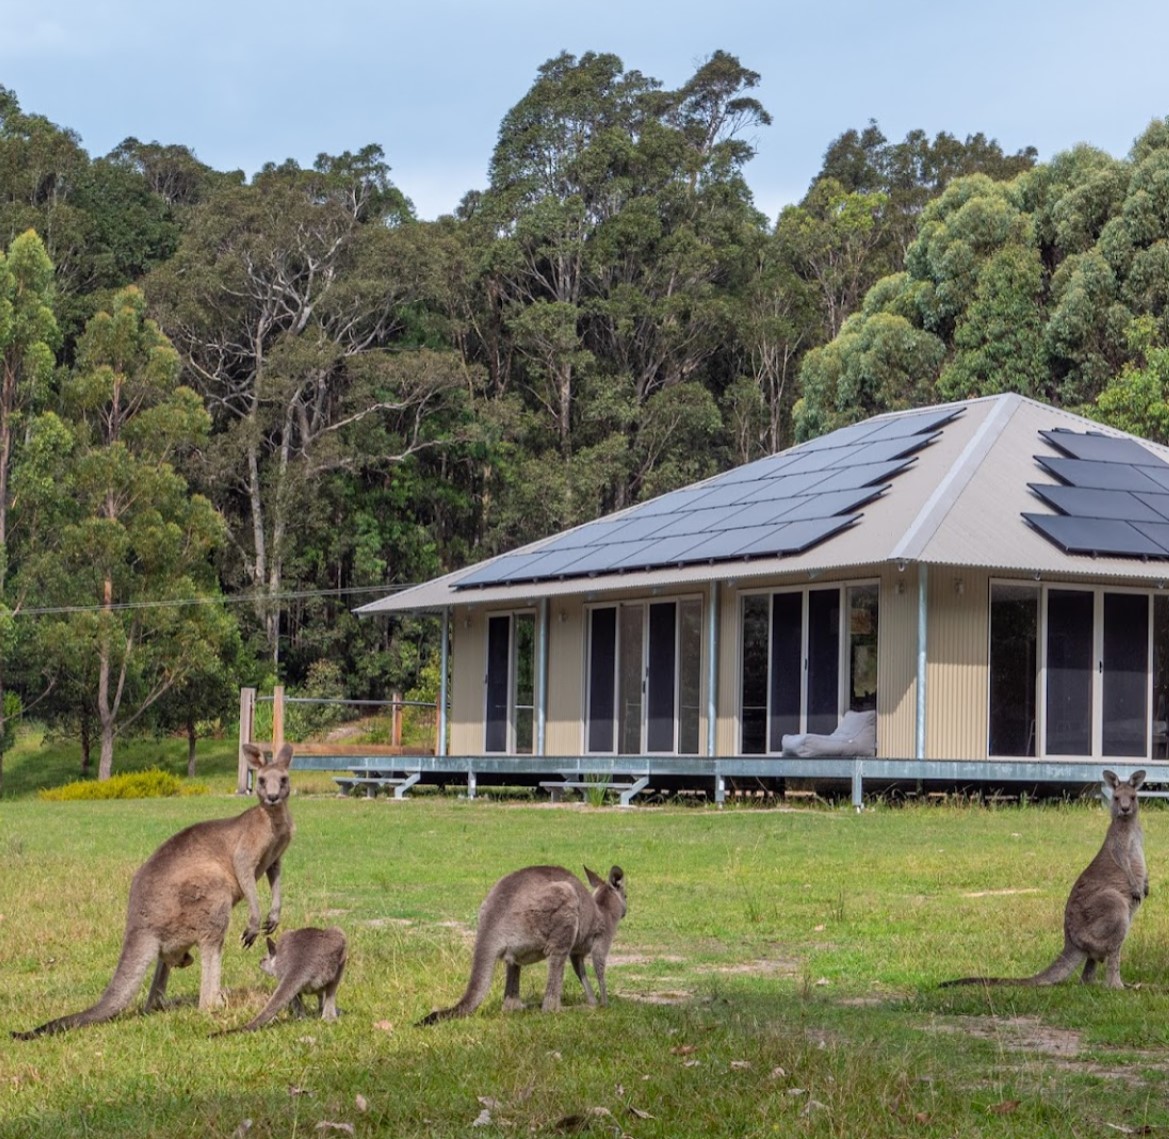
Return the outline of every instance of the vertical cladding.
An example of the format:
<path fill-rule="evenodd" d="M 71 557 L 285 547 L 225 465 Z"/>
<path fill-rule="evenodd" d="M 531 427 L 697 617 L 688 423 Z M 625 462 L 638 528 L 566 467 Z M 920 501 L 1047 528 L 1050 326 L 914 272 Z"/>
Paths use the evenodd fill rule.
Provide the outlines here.
<path fill-rule="evenodd" d="M 456 607 L 451 625 L 452 653 L 450 752 L 455 756 L 479 754 L 483 748 L 484 720 L 485 621 L 483 613 L 464 607 Z"/>
<path fill-rule="evenodd" d="M 878 682 L 878 756 L 894 758 L 912 758 L 915 754 L 917 628 L 917 574 L 915 566 L 907 566 L 903 572 L 892 565 L 882 572 L 879 620 Z"/>
<path fill-rule="evenodd" d="M 931 567 L 928 611 L 930 615 L 927 686 L 927 757 L 938 759 L 985 759 L 987 755 L 987 721 L 989 577 L 985 571 L 959 567 Z"/>
<path fill-rule="evenodd" d="M 738 716 L 740 680 L 741 624 L 740 617 L 741 597 L 738 590 L 728 583 L 723 585 L 719 592 L 720 601 L 718 663 L 718 718 L 716 728 L 716 755 L 722 756 L 739 754 L 739 720 Z"/>
<path fill-rule="evenodd" d="M 586 651 L 584 612 L 582 599 L 578 597 L 552 598 L 549 605 L 548 690 L 546 749 L 547 755 L 576 755 L 584 748 L 585 665 Z"/>

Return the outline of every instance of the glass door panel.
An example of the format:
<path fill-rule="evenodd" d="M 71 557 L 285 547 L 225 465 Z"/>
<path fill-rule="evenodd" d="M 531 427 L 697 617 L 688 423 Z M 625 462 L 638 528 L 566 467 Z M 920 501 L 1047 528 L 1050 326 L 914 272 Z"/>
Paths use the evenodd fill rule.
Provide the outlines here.
<path fill-rule="evenodd" d="M 1036 756 L 1037 662 L 1040 590 L 1037 586 L 995 583 L 991 588 L 991 606 L 989 667 L 989 756 Z"/>
<path fill-rule="evenodd" d="M 808 669 L 807 732 L 831 734 L 839 723 L 840 687 L 840 590 L 834 589 L 811 590 L 808 595 Z"/>
<path fill-rule="evenodd" d="M 743 598 L 743 611 L 741 701 L 741 749 L 743 754 L 763 754 L 767 749 L 769 650 L 768 630 L 770 599 L 766 596 L 754 595 Z"/>
<path fill-rule="evenodd" d="M 517 614 L 514 618 L 514 644 L 515 648 L 513 668 L 514 684 L 513 690 L 514 750 L 515 754 L 532 754 L 534 737 L 535 661 L 535 618 L 533 614 Z"/>
<path fill-rule="evenodd" d="M 487 667 L 486 683 L 485 748 L 486 752 L 506 752 L 508 745 L 508 723 L 510 644 L 510 615 L 490 616 L 488 624 Z"/>
<path fill-rule="evenodd" d="M 651 604 L 649 608 L 649 654 L 646 684 L 647 702 L 646 748 L 650 752 L 672 753 L 675 749 L 675 698 L 677 645 L 676 640 L 676 606 L 674 602 Z"/>
<path fill-rule="evenodd" d="M 644 673 L 644 604 L 629 604 L 620 607 L 618 691 L 618 750 L 620 754 L 636 755 L 642 753 L 642 736 Z"/>
<path fill-rule="evenodd" d="M 803 637 L 803 594 L 799 592 L 777 593 L 772 597 L 771 644 L 771 707 L 769 731 L 769 751 L 780 752 L 782 735 L 799 733 L 801 729 Z"/>
<path fill-rule="evenodd" d="M 1148 703 L 1149 599 L 1144 594 L 1105 593 L 1103 597 L 1103 647 L 1101 677 L 1102 693 L 1102 756 L 1148 756 L 1149 742 Z"/>
<path fill-rule="evenodd" d="M 1047 677 L 1046 725 L 1046 752 L 1050 755 L 1076 755 L 1089 756 L 1093 754 L 1092 726 L 1094 615 L 1094 594 L 1090 592 L 1053 589 L 1047 595 L 1046 673 Z"/>
<path fill-rule="evenodd" d="M 588 719 L 586 745 L 588 752 L 610 753 L 614 751 L 615 725 L 615 689 L 617 610 L 613 607 L 592 609 L 590 619 Z"/>
<path fill-rule="evenodd" d="M 677 753 L 696 756 L 699 752 L 702 646 L 702 602 L 697 599 L 681 601 L 678 606 L 679 640 L 678 684 L 679 698 Z"/>

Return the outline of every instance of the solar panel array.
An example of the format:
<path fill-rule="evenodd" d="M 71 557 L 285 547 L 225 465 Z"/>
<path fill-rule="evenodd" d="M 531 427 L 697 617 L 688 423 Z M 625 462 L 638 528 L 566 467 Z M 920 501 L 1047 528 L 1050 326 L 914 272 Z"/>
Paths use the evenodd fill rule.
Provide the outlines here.
<path fill-rule="evenodd" d="M 913 456 L 937 438 L 942 428 L 963 412 L 961 407 L 914 413 L 854 425 L 726 473 L 485 563 L 456 584 L 459 589 L 532 581 L 542 581 L 731 560 L 794 555 L 811 548 L 854 524 L 861 517 L 856 511 L 885 492 L 892 479 L 915 461 Z"/>
<path fill-rule="evenodd" d="M 1060 455 L 1035 457 L 1040 466 L 1061 481 L 1057 484 L 1029 484 L 1030 489 L 1059 513 L 1052 515 L 1023 513 L 1025 520 L 1066 553 L 1143 558 L 1169 558 L 1169 465 L 1133 439 L 1059 429 L 1039 433 Z"/>

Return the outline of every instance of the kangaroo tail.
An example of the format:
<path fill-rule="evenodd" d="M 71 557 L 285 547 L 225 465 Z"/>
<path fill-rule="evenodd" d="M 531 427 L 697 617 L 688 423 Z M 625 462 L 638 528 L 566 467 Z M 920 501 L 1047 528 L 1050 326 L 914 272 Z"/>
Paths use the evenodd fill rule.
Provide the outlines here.
<path fill-rule="evenodd" d="M 151 934 L 142 932 L 135 934 L 127 934 L 115 972 L 100 999 L 93 1005 L 79 1012 L 57 1018 L 25 1032 L 12 1032 L 15 1039 L 31 1039 L 109 1020 L 126 1010 L 134 1000 L 151 965 L 158 961 L 159 941 Z"/>
<path fill-rule="evenodd" d="M 434 1010 L 416 1023 L 418 1027 L 428 1026 L 444 1020 L 469 1016 L 479 1007 L 490 989 L 496 961 L 499 955 L 486 937 L 481 935 L 476 941 L 473 957 L 471 976 L 464 994 L 457 1004 L 449 1008 Z"/>
<path fill-rule="evenodd" d="M 1005 986 L 1045 986 L 1057 984 L 1067 979 L 1086 958 L 1086 953 L 1066 943 L 1059 957 L 1048 967 L 1035 975 L 1024 978 L 967 977 L 942 982 L 938 987 L 943 988 L 964 985 Z"/>

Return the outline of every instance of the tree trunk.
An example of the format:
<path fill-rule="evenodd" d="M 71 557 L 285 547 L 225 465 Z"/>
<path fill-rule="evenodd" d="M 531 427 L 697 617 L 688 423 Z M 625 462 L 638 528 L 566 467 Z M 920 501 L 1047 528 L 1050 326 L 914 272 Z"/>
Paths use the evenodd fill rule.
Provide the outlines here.
<path fill-rule="evenodd" d="M 196 775 L 196 725 L 193 715 L 189 715 L 187 719 L 188 754 L 187 767 L 187 775 L 192 778 Z"/>
<path fill-rule="evenodd" d="M 92 739 L 89 716 L 83 713 L 80 723 L 81 749 L 81 778 L 88 778 L 91 768 Z"/>
<path fill-rule="evenodd" d="M 108 646 L 103 644 L 100 656 L 98 694 L 98 713 L 100 722 L 98 780 L 103 781 L 109 779 L 112 774 L 114 730 L 114 716 L 110 706 L 110 662 Z"/>

